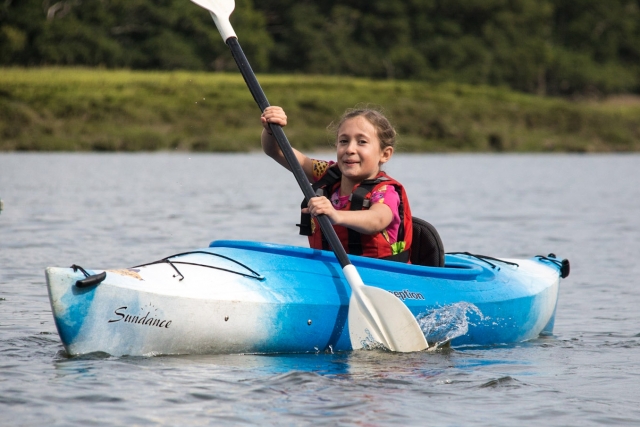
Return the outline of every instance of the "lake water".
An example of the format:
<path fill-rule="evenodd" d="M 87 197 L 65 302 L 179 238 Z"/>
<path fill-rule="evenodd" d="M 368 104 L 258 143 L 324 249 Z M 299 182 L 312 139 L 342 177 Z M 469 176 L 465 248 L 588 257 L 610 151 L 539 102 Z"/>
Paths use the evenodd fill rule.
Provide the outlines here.
<path fill-rule="evenodd" d="M 434 353 L 394 354 L 378 351 L 360 351 L 340 354 L 113 357 L 104 354 L 70 358 L 64 353 L 50 313 L 43 268 L 76 264 L 91 268 L 128 267 L 208 245 L 214 239 L 244 239 L 307 245 L 297 233 L 301 193 L 291 175 L 262 154 L 55 154 L 0 153 L 0 198 L 5 202 L 0 217 L 0 425 L 48 426 L 93 425 L 281 425 L 586 426 L 640 426 L 640 155 L 395 155 L 386 170 L 407 186 L 414 214 L 431 222 L 440 232 L 447 251 L 468 251 L 492 256 L 525 257 L 552 252 L 571 261 L 571 275 L 562 282 L 554 336 L 522 343 L 476 348 L 455 348 Z"/>

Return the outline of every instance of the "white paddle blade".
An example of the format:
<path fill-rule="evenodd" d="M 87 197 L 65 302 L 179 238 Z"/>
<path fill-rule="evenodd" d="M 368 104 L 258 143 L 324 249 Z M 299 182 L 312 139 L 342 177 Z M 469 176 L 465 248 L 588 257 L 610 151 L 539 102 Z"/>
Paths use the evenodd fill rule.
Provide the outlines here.
<path fill-rule="evenodd" d="M 355 280 L 349 272 L 346 276 L 352 290 L 349 308 L 348 321 L 351 344 L 353 349 L 374 348 L 381 346 L 396 352 L 413 352 L 427 349 L 428 345 L 424 335 L 416 319 L 406 305 L 394 295 L 382 289 L 363 285 L 359 275 Z M 345 269 L 350 267 L 356 268 L 349 264 Z"/>
<path fill-rule="evenodd" d="M 235 0 L 190 0 L 194 3 L 210 11 L 210 12 L 215 24 L 219 31 L 224 41 L 231 37 L 237 37 L 235 32 L 230 23 L 229 18 L 235 7 Z"/>

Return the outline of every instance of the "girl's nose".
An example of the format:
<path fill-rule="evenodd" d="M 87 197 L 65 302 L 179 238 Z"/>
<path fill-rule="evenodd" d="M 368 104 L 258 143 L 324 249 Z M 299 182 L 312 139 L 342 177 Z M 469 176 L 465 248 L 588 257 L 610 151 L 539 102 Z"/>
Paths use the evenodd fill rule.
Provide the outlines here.
<path fill-rule="evenodd" d="M 352 142 L 351 140 L 347 146 L 347 150 L 345 150 L 349 153 L 355 153 L 357 144 L 357 142 L 352 140 Z"/>

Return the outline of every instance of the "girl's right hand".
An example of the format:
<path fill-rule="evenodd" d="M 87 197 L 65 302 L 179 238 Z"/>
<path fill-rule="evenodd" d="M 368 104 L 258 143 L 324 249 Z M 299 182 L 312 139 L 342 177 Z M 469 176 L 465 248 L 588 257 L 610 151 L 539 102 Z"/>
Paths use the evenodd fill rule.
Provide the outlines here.
<path fill-rule="evenodd" d="M 302 213 L 307 213 L 314 217 L 321 215 L 326 215 L 330 220 L 332 224 L 336 224 L 340 219 L 341 212 L 335 209 L 332 204 L 327 198 L 323 196 L 314 197 L 309 200 L 307 208 L 302 209 Z"/>
<path fill-rule="evenodd" d="M 283 127 L 287 125 L 287 117 L 283 109 L 277 106 L 270 106 L 265 109 L 261 116 L 261 122 L 264 128 L 261 134 L 261 144 L 264 152 L 269 156 L 275 160 L 281 165 L 290 171 L 292 170 L 288 160 L 285 157 L 276 138 L 272 133 L 269 124 L 272 123 Z M 311 181 L 313 180 L 313 160 L 294 148 L 291 148 L 297 160 L 301 166 L 307 178 Z"/>
<path fill-rule="evenodd" d="M 263 126 L 267 133 L 271 134 L 271 131 L 269 127 L 269 123 L 280 125 L 281 127 L 285 127 L 287 124 L 287 117 L 284 111 L 281 107 L 275 106 L 270 106 L 265 109 L 261 116 L 261 121 Z"/>

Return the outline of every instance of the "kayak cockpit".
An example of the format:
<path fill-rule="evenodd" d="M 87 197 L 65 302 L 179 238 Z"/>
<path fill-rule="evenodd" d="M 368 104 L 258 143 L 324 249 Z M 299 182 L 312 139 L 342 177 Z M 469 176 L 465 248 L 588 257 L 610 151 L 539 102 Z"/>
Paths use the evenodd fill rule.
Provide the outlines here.
<path fill-rule="evenodd" d="M 445 255 L 445 267 L 437 267 L 421 266 L 359 256 L 350 256 L 351 261 L 356 267 L 404 274 L 412 276 L 425 277 L 440 279 L 468 281 L 478 281 L 493 280 L 494 274 L 489 266 L 485 267 L 479 262 L 474 262 L 455 255 Z M 209 249 L 231 249 L 289 257 L 293 259 L 312 259 L 316 261 L 335 263 L 336 259 L 334 252 L 303 247 L 251 241 L 229 240 L 218 240 L 210 243 Z"/>

